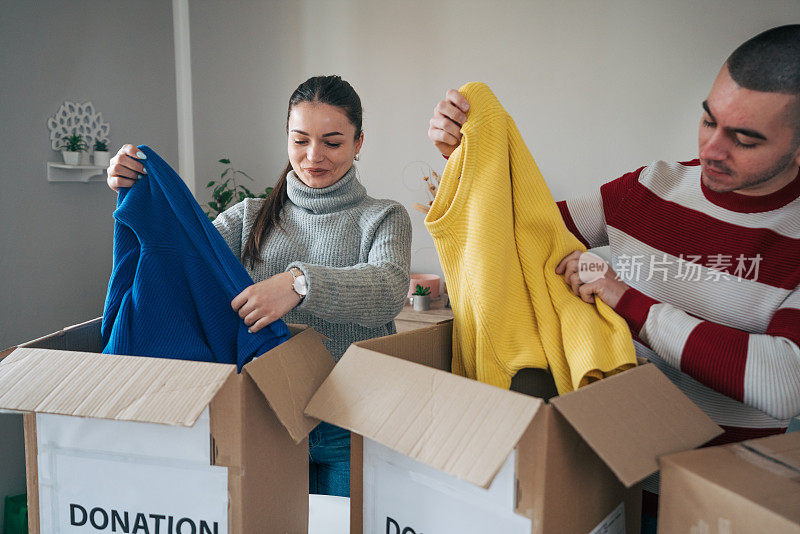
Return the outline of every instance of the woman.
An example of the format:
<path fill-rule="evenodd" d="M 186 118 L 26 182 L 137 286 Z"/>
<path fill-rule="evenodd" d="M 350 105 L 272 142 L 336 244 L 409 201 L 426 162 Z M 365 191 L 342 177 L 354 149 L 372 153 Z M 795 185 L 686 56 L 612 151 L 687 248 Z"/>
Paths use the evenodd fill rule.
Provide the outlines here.
<path fill-rule="evenodd" d="M 313 77 L 299 85 L 290 98 L 287 120 L 289 162 L 268 199 L 246 199 L 218 216 L 214 224 L 256 282 L 234 298 L 231 304 L 253 333 L 281 317 L 288 322 L 309 325 L 331 339 L 325 343 L 337 361 L 352 342 L 395 333 L 394 318 L 403 306 L 409 283 L 411 228 L 407 212 L 398 202 L 372 199 L 358 180 L 355 166 L 363 141 L 361 100 L 352 87 L 338 76 Z M 349 496 L 349 432 L 323 422 L 309 434 L 310 492 Z M 134 185 L 144 168 L 137 158 L 143 157 L 134 145 L 124 145 L 110 163 L 107 182 L 113 190 Z"/>

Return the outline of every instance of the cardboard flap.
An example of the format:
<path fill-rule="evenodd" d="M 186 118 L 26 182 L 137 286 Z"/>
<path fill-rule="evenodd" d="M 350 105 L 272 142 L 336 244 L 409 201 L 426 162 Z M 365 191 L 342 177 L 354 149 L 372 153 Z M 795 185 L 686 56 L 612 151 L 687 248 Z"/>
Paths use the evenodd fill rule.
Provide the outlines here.
<path fill-rule="evenodd" d="M 18 348 L 0 363 L 0 408 L 19 411 L 68 415 L 106 419 L 147 422 L 191 427 L 230 375 L 235 373 L 235 365 L 167 359 L 112 355 L 44 349 Z"/>
<path fill-rule="evenodd" d="M 508 391 L 360 347 L 352 345 L 306 407 L 307 414 L 353 431 L 434 468 L 482 487 L 488 487 L 543 403 L 538 399 Z"/>
<path fill-rule="evenodd" d="M 296 443 L 300 442 L 320 421 L 304 415 L 304 409 L 314 393 L 334 367 L 334 360 L 322 342 L 325 337 L 309 327 L 271 350 L 266 354 L 255 359 L 245 366 L 244 370 L 254 381 L 267 400 L 271 408 Z"/>
<path fill-rule="evenodd" d="M 355 343 L 359 347 L 378 352 L 412 362 L 447 371 L 451 371 L 452 353 L 452 324 L 449 322 L 443 325 L 436 325 L 378 338 L 374 338 Z"/>
<path fill-rule="evenodd" d="M 100 328 L 102 321 L 102 317 L 66 327 L 58 331 L 4 350 L 0 352 L 0 361 L 19 347 L 43 348 L 65 350 L 78 350 L 90 352 L 102 352 Z"/>
<path fill-rule="evenodd" d="M 561 413 L 615 474 L 624 485 L 630 487 L 658 470 L 658 456 L 695 448 L 720 434 L 722 430 L 692 402 L 652 364 L 647 364 L 610 377 L 551 400 L 551 404 Z"/>
<path fill-rule="evenodd" d="M 792 432 L 785 434 L 781 434 L 764 438 L 745 441 L 740 445 L 774 462 L 782 465 L 786 468 L 800 475 L 800 432 Z"/>

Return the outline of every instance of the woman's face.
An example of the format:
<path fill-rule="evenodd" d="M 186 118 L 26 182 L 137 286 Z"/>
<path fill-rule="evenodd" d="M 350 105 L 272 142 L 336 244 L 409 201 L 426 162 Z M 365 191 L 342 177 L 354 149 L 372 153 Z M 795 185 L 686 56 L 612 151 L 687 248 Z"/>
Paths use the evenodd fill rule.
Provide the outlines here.
<path fill-rule="evenodd" d="M 291 165 L 297 176 L 306 186 L 313 188 L 323 188 L 335 184 L 352 166 L 354 157 L 360 150 L 363 140 L 363 132 L 355 139 L 356 131 L 344 111 L 337 107 L 326 104 L 303 102 L 291 108 L 288 121 L 288 154 Z"/>

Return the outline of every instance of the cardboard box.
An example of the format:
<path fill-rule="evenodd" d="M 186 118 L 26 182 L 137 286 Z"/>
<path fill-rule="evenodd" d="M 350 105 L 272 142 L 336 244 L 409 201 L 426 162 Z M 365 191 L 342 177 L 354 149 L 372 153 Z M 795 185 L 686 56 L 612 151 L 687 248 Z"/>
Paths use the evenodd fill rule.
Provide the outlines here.
<path fill-rule="evenodd" d="M 719 534 L 752 533 L 800 533 L 800 431 L 661 457 L 661 478 L 659 510 L 659 533 Z"/>
<path fill-rule="evenodd" d="M 657 469 L 658 456 L 697 447 L 722 431 L 652 365 L 642 366 L 546 402 L 541 399 L 505 390 L 451 374 L 452 323 L 353 344 L 311 400 L 305 413 L 353 431 L 351 475 L 351 532 L 398 534 L 449 532 L 560 533 L 623 532 L 639 531 L 641 493 L 637 484 Z"/>
<path fill-rule="evenodd" d="M 24 412 L 29 504 L 30 532 L 159 532 L 166 534 L 308 532 L 308 461 L 307 434 L 318 422 L 301 411 L 334 364 L 317 331 L 303 327 L 290 327 L 293 338 L 247 364 L 239 375 L 234 365 L 168 359 L 102 355 L 100 343 L 100 318 L 0 353 L 0 407 Z"/>

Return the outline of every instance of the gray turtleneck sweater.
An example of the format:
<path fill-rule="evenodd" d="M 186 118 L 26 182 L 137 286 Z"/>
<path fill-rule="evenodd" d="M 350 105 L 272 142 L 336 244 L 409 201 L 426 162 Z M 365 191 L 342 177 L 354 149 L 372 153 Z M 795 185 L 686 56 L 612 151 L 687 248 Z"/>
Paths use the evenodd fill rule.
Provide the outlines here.
<path fill-rule="evenodd" d="M 289 323 L 307 324 L 329 338 L 325 345 L 337 361 L 352 342 L 395 333 L 394 319 L 403 307 L 409 286 L 411 227 L 409 215 L 402 205 L 394 201 L 374 199 L 368 196 L 364 186 L 359 182 L 354 165 L 338 182 L 326 188 L 319 189 L 309 188 L 298 179 L 292 170 L 287 177 L 288 198 L 280 215 L 280 226 L 271 231 L 263 247 L 261 260 L 252 268 L 244 264 L 255 283 L 296 267 L 304 272 L 308 285 L 308 294 L 298 306 L 283 317 Z M 257 214 L 263 203 L 264 199 L 246 199 L 217 216 L 214 224 L 239 260 Z"/>

